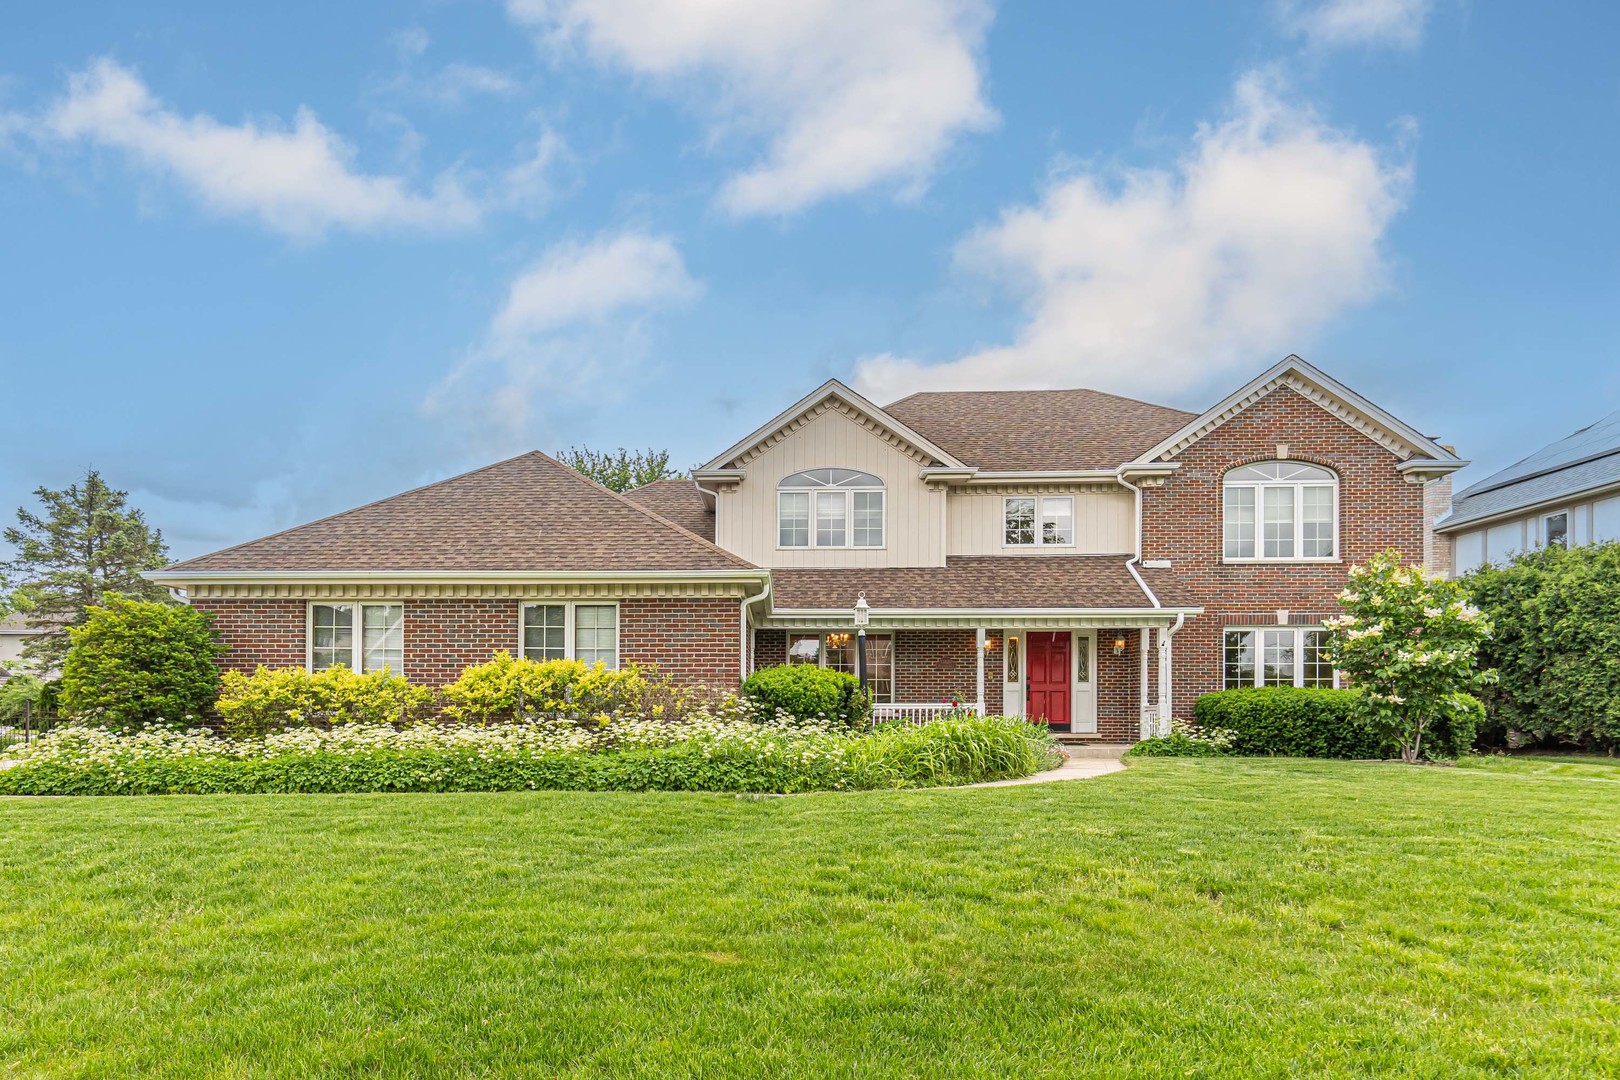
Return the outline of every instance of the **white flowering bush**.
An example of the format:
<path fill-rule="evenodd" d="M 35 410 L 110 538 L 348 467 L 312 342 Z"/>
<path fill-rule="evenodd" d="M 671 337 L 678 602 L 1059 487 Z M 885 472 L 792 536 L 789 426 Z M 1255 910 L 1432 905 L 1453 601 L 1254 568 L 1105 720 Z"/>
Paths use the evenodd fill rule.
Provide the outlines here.
<path fill-rule="evenodd" d="M 1225 756 L 1232 752 L 1237 733 L 1223 728 L 1202 726 L 1197 723 L 1172 717 L 1170 734 L 1141 740 L 1132 747 L 1128 754 L 1137 757 L 1202 757 Z"/>
<path fill-rule="evenodd" d="M 1354 698 L 1359 715 L 1378 733 L 1399 747 L 1403 761 L 1419 760 L 1427 733 L 1444 726 L 1454 743 L 1463 741 L 1455 728 L 1466 727 L 1470 737 L 1481 707 L 1471 693 L 1494 678 L 1491 672 L 1478 670 L 1476 659 L 1481 644 L 1491 636 L 1491 622 L 1470 602 L 1462 584 L 1427 575 L 1417 566 L 1403 565 L 1397 552 L 1387 552 L 1349 571 L 1349 585 L 1338 597 L 1345 614 L 1326 623 L 1331 631 L 1330 655 L 1335 667 L 1348 674 L 1361 693 Z"/>
<path fill-rule="evenodd" d="M 1056 763 L 1054 748 L 1046 728 L 1013 718 L 976 717 L 850 734 L 819 723 L 755 716 L 744 702 L 718 711 L 700 710 L 674 722 L 652 716 L 599 723 L 546 719 L 481 726 L 468 725 L 352 723 L 330 729 L 300 728 L 228 740 L 204 730 L 156 726 L 126 735 L 85 725 L 61 728 L 0 760 L 0 794 L 121 794 L 401 791 L 581 790 L 686 790 L 774 792 L 928 786 L 1023 776 Z"/>

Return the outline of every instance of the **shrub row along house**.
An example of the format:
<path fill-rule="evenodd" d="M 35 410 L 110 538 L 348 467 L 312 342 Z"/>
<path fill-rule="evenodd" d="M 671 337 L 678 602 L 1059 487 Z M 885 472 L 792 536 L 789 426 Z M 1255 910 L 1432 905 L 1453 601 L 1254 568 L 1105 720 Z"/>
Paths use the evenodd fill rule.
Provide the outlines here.
<path fill-rule="evenodd" d="M 794 662 L 854 670 L 856 604 L 869 607 L 869 665 L 880 714 L 922 717 L 955 703 L 985 712 L 1031 715 L 1075 736 L 1127 742 L 1163 729 L 1202 692 L 1239 685 L 1333 685 L 1321 628 L 1352 563 L 1393 547 L 1416 562 L 1434 549 L 1430 524 L 1449 502 L 1449 475 L 1467 462 L 1294 356 L 1197 414 L 1087 390 L 918 393 L 882 408 L 832 380 L 682 478 L 616 495 L 536 452 L 152 573 L 216 616 L 229 666 L 386 667 L 434 685 L 497 653 L 657 666 L 680 679 L 733 689 L 753 667 Z"/>

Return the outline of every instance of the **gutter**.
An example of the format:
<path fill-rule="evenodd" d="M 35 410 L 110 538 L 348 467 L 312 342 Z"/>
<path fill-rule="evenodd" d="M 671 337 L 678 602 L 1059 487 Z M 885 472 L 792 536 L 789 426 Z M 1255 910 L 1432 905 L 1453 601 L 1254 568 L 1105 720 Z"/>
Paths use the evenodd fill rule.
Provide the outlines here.
<path fill-rule="evenodd" d="M 750 608 L 756 603 L 767 599 L 771 595 L 772 581 L 768 573 L 765 578 L 763 588 L 757 593 L 746 596 L 742 599 L 740 606 L 739 679 L 739 687 L 749 674 L 749 654 Z"/>
<path fill-rule="evenodd" d="M 757 581 L 769 574 L 762 567 L 707 570 L 538 571 L 505 570 L 495 571 L 395 570 L 371 571 L 208 571 L 162 570 L 141 572 L 144 579 L 163 584 L 208 583 L 374 583 L 477 583 L 633 582 Z"/>
<path fill-rule="evenodd" d="M 1599 498 L 1613 491 L 1620 491 L 1620 481 L 1608 480 L 1595 485 L 1546 498 L 1523 503 L 1507 509 L 1492 512 L 1473 517 L 1456 517 L 1455 509 L 1436 521 L 1432 527 L 1434 532 L 1442 535 L 1469 528 L 1486 525 L 1504 520 L 1569 506 L 1588 500 Z M 1459 500 L 1469 497 L 1466 492 L 1458 496 Z"/>
<path fill-rule="evenodd" d="M 1135 509 L 1135 543 L 1134 552 L 1124 565 L 1138 586 L 1157 610 L 1162 608 L 1161 602 L 1140 574 L 1137 565 L 1141 559 L 1143 542 L 1143 493 L 1139 487 L 1125 479 L 1123 468 L 1115 476 L 1117 482 L 1133 492 Z"/>

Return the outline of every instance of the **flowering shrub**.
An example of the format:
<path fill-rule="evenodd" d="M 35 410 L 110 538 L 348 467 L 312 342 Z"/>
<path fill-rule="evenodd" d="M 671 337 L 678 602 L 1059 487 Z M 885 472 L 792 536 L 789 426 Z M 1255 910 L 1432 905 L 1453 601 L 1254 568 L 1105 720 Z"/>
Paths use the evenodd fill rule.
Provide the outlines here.
<path fill-rule="evenodd" d="M 1461 583 L 1427 576 L 1420 567 L 1403 565 L 1393 550 L 1349 570 L 1349 585 L 1338 597 L 1346 614 L 1325 624 L 1331 629 L 1330 654 L 1335 667 L 1349 674 L 1361 692 L 1355 699 L 1357 713 L 1379 736 L 1398 746 L 1404 761 L 1419 760 L 1425 733 L 1435 724 L 1467 724 L 1477 711 L 1477 702 L 1468 694 L 1491 680 L 1494 674 L 1477 670 L 1476 656 L 1481 644 L 1491 636 L 1491 623 L 1469 600 Z"/>
<path fill-rule="evenodd" d="M 584 790 L 685 790 L 772 792 L 929 786 L 1016 777 L 1056 764 L 1051 738 L 1045 727 L 1009 717 L 972 718 L 857 733 L 838 732 L 828 726 L 699 713 L 676 723 L 637 718 L 603 725 L 558 719 L 479 726 L 349 724 L 329 729 L 304 728 L 226 740 L 199 729 L 184 732 L 159 727 L 121 736 L 101 728 L 67 727 L 48 734 L 0 763 L 0 795 L 407 791 Z"/>
<path fill-rule="evenodd" d="M 88 608 L 84 625 L 70 628 L 71 646 L 65 659 L 60 682 L 62 707 L 68 714 L 115 729 L 129 729 L 166 719 L 183 722 L 203 716 L 213 706 L 221 678 L 214 661 L 224 650 L 214 633 L 212 615 L 184 605 L 139 601 L 109 594 L 105 606 Z"/>
<path fill-rule="evenodd" d="M 445 687 L 446 715 L 452 719 L 481 723 L 521 720 L 539 715 L 611 716 L 638 712 L 648 687 L 647 677 L 636 667 L 610 671 L 602 662 L 590 667 L 576 660 L 535 661 L 502 651 L 486 663 L 466 668 L 455 682 Z"/>
<path fill-rule="evenodd" d="M 807 722 L 828 721 L 842 727 L 853 727 L 865 724 L 871 712 L 870 694 L 862 694 L 855 676 L 810 664 L 772 666 L 758 669 L 745 680 L 742 688 L 744 695 L 764 710 L 784 712 Z"/>
<path fill-rule="evenodd" d="M 1145 739 L 1135 744 L 1128 752 L 1130 756 L 1147 757 L 1202 757 L 1225 756 L 1231 753 L 1237 735 L 1232 731 L 1214 727 L 1208 728 L 1173 717 L 1169 735 Z"/>
<path fill-rule="evenodd" d="M 236 736 L 261 735 L 294 727 L 356 723 L 410 722 L 425 717 L 437 697 L 430 688 L 410 685 L 404 678 L 385 671 L 360 674 L 339 665 L 312 674 L 303 668 L 257 668 L 252 675 L 226 671 L 216 706 L 224 732 Z"/>

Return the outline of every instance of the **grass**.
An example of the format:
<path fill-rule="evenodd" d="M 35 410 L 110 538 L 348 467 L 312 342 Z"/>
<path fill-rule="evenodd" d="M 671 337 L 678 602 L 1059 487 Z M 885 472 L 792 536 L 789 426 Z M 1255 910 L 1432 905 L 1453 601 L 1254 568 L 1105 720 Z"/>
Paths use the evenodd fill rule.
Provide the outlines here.
<path fill-rule="evenodd" d="M 760 798 L 669 794 L 519 794 L 191 797 L 0 801 L 0 1076 L 1289 1076 L 1294 1075 L 1539 1076 L 1620 1074 L 1620 788 L 1620 770 L 1601 762 L 1493 761 L 1457 768 L 1291 761 L 1156 759 L 1099 780 L 995 789 Z"/>

